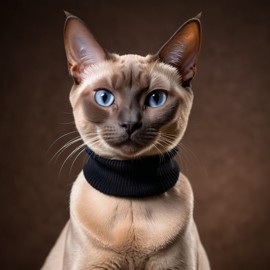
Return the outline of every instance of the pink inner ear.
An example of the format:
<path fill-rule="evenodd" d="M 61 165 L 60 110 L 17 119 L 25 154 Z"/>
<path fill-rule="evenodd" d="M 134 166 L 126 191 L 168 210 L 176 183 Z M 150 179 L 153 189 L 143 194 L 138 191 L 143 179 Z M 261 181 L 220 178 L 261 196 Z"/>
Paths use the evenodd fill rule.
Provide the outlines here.
<path fill-rule="evenodd" d="M 81 75 L 85 67 L 98 63 L 102 61 L 106 60 L 106 54 L 103 48 L 99 44 L 84 24 L 80 19 L 74 16 L 69 16 L 66 21 L 64 32 L 64 40 L 69 71 L 73 77 L 76 83 L 81 83 Z"/>
<path fill-rule="evenodd" d="M 81 75 L 83 71 L 79 65 L 75 64 L 71 65 L 72 64 L 68 63 L 68 68 L 70 73 L 73 78 L 75 83 L 78 84 L 80 84 L 82 80 L 82 79 Z"/>
<path fill-rule="evenodd" d="M 171 65 L 177 68 L 180 74 L 182 79 L 182 83 L 189 81 L 191 81 L 195 74 L 195 67 L 198 56 L 200 50 L 201 40 L 201 31 L 200 22 L 198 18 L 194 18 L 184 24 L 173 36 L 160 50 L 159 55 L 160 60 L 167 64 Z"/>

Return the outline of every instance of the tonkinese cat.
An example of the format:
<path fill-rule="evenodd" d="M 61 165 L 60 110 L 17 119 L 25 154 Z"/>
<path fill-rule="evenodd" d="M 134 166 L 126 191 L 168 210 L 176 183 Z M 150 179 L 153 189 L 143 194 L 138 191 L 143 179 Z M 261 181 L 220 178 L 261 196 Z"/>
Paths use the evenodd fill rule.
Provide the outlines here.
<path fill-rule="evenodd" d="M 177 146 L 185 132 L 193 99 L 191 83 L 196 71 L 196 63 L 201 44 L 201 27 L 199 15 L 186 22 L 155 55 L 142 56 L 129 54 L 122 56 L 110 53 L 103 49 L 80 19 L 68 13 L 64 30 L 64 40 L 69 72 L 74 80 L 70 95 L 76 127 L 85 144 L 89 159 L 73 185 L 70 200 L 70 218 L 42 268 L 44 270 L 80 270 L 151 270 L 210 270 L 208 259 L 200 240 L 193 218 L 193 193 L 187 178 L 182 174 L 174 158 L 177 153 Z"/>

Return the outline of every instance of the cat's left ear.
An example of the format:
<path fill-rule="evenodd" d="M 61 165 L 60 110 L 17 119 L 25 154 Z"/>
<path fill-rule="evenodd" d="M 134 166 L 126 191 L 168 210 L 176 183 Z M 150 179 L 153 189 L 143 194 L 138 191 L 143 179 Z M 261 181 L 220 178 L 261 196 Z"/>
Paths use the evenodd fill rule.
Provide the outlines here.
<path fill-rule="evenodd" d="M 66 54 L 68 62 L 68 66 L 69 72 L 73 78 L 75 83 L 79 84 L 81 81 L 83 72 L 86 67 L 100 62 L 106 60 L 107 54 L 104 49 L 100 45 L 82 21 L 78 18 L 67 12 L 65 12 L 67 18 L 66 19 L 64 30 L 64 42 Z"/>
<path fill-rule="evenodd" d="M 177 31 L 161 49 L 159 50 L 158 55 L 159 60 L 165 63 L 176 67 L 178 71 L 181 76 L 181 82 L 183 86 L 189 86 L 191 81 L 195 75 L 196 69 L 196 63 L 199 53 L 201 45 L 201 27 L 200 18 L 201 14 L 192 19 L 188 21 L 177 30 Z"/>

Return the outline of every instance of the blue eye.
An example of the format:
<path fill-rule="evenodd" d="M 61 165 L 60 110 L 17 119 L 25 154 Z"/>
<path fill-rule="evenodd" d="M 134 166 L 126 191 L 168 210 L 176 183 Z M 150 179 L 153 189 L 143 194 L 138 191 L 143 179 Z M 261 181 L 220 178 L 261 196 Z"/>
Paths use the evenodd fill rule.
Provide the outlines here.
<path fill-rule="evenodd" d="M 152 107 L 159 107 L 163 105 L 166 101 L 167 100 L 167 96 L 165 92 L 160 90 L 154 90 L 148 95 L 146 101 L 146 105 Z"/>
<path fill-rule="evenodd" d="M 115 99 L 113 94 L 110 91 L 103 89 L 96 91 L 95 96 L 95 100 L 97 103 L 98 104 L 104 107 L 108 107 L 113 104 L 114 100 Z"/>

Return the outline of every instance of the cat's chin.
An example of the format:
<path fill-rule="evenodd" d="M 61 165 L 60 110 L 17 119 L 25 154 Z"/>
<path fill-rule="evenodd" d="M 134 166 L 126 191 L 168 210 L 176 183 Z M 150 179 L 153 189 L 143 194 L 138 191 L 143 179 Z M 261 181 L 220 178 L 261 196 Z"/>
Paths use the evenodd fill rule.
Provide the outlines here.
<path fill-rule="evenodd" d="M 117 151 L 122 157 L 123 158 L 133 158 L 137 156 L 142 152 L 143 148 L 142 146 L 135 143 L 130 140 L 129 140 L 124 143 L 121 144 L 116 147 L 115 147 Z"/>
<path fill-rule="evenodd" d="M 126 140 L 128 141 L 122 142 L 121 144 L 110 146 L 113 148 L 114 152 L 114 157 L 120 159 L 132 159 L 136 158 L 140 156 L 144 156 L 153 155 L 153 153 L 149 153 L 149 149 L 152 147 L 150 145 L 148 146 L 137 143 L 131 140 Z"/>

